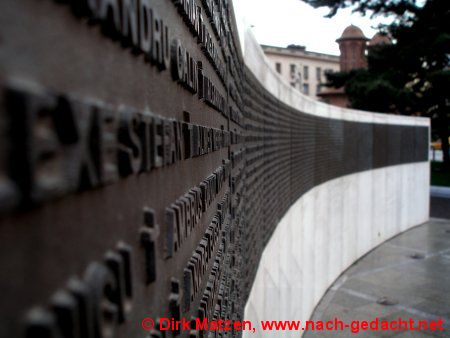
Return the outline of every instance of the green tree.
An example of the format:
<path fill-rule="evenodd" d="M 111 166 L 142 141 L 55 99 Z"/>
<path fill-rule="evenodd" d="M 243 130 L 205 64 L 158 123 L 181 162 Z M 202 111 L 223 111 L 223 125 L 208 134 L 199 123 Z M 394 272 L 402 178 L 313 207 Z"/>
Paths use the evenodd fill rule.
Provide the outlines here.
<path fill-rule="evenodd" d="M 450 0 L 429 0 L 424 3 L 413 0 L 303 0 L 314 7 L 329 7 L 330 11 L 327 17 L 333 17 L 340 9 L 350 7 L 356 12 L 373 16 L 391 16 L 395 18 L 392 24 L 379 27 L 381 34 L 389 34 L 393 41 L 393 45 L 383 45 L 371 47 L 368 54 L 368 68 L 338 73 L 327 74 L 328 85 L 334 87 L 344 87 L 353 108 L 408 115 L 418 115 L 431 117 L 433 134 L 441 138 L 445 168 L 450 171 L 449 145 L 448 141 L 450 116 Z"/>

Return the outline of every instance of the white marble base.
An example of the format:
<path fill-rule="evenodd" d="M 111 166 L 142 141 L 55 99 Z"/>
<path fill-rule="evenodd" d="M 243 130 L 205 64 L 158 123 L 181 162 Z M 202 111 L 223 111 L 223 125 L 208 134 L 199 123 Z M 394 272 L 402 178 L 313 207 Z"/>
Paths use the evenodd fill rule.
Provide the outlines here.
<path fill-rule="evenodd" d="M 259 327 L 259 320 L 308 320 L 315 307 L 333 281 L 357 259 L 384 241 L 407 229 L 427 221 L 429 217 L 429 162 L 423 162 L 389 167 L 345 176 L 332 180 L 314 188 L 297 200 L 282 219 L 263 253 L 253 287 L 245 309 L 245 319 L 250 320 Z M 244 337 L 292 337 L 299 337 L 299 332 L 265 332 L 258 330 L 255 334 L 244 331 Z"/>

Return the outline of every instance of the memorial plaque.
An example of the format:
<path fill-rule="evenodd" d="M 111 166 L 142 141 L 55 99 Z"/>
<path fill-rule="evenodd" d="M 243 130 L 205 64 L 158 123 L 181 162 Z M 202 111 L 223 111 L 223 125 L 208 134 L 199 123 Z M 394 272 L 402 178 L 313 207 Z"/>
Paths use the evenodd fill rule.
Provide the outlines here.
<path fill-rule="evenodd" d="M 0 2 L 0 261 L 2 300 L 0 311 L 1 337 L 57 337 L 72 338 L 209 336 L 208 330 L 157 329 L 164 318 L 178 319 L 241 320 L 262 251 L 285 212 L 301 196 L 315 186 L 335 177 L 386 166 L 427 160 L 428 129 L 424 127 L 377 125 L 321 118 L 292 109 L 267 92 L 243 63 L 231 0 L 5 0 Z M 151 317 L 156 325 L 154 329 L 141 322 Z M 227 335 L 239 337 L 243 332 L 233 331 Z"/>

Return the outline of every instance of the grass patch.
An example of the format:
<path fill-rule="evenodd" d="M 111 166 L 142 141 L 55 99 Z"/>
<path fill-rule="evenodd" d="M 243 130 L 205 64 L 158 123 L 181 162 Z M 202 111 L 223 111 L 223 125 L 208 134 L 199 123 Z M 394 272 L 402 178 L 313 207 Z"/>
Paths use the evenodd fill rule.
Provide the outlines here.
<path fill-rule="evenodd" d="M 446 171 L 444 171 L 442 162 L 431 162 L 431 185 L 436 186 L 445 186 L 450 187 L 450 172 Z"/>

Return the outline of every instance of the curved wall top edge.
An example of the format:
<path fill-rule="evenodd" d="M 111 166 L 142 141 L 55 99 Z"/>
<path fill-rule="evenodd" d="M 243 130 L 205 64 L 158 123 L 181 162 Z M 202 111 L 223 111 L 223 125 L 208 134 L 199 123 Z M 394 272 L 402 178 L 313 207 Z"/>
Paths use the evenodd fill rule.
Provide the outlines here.
<path fill-rule="evenodd" d="M 420 126 L 430 126 L 430 118 L 386 114 L 338 107 L 314 100 L 294 89 L 280 76 L 270 64 L 262 49 L 253 34 L 251 30 L 246 24 L 244 18 L 237 16 L 238 31 L 245 64 L 264 87 L 268 91 L 282 102 L 294 108 L 307 114 L 323 117 L 365 123 Z"/>

